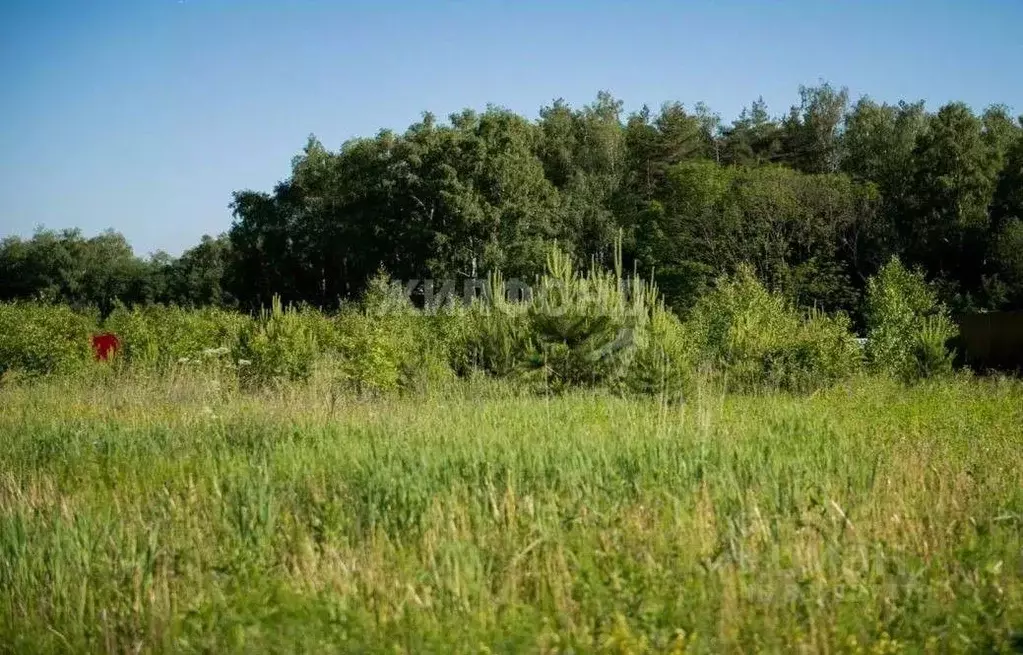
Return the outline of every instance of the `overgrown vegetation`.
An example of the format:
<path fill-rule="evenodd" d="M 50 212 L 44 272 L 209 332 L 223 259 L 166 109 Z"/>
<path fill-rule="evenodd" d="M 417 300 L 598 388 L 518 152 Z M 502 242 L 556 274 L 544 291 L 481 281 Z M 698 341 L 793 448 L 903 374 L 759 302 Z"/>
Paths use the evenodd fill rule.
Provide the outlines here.
<path fill-rule="evenodd" d="M 713 382 L 701 381 L 684 405 L 590 391 L 536 399 L 487 379 L 432 387 L 429 393 L 364 400 L 336 394 L 328 378 L 256 392 L 236 389 L 229 373 L 186 371 L 169 375 L 125 375 L 101 381 L 56 377 L 0 391 L 0 652 L 439 652 L 1009 652 L 1023 627 L 1023 579 L 1018 564 L 1023 542 L 1022 388 L 1018 381 L 951 379 L 908 387 L 875 376 L 812 395 L 723 395 Z"/>
<path fill-rule="evenodd" d="M 699 375 L 709 374 L 733 392 L 772 389 L 805 392 L 822 389 L 859 374 L 867 362 L 873 371 L 909 382 L 952 373 L 952 355 L 948 345 L 956 330 L 921 273 L 908 271 L 895 259 L 869 281 L 867 302 L 868 340 L 865 351 L 857 343 L 846 315 L 802 310 L 783 294 L 766 289 L 748 265 L 716 281 L 683 322 L 665 307 L 653 282 L 623 275 L 620 253 L 613 272 L 593 264 L 582 273 L 560 249 L 550 250 L 546 273 L 538 278 L 527 299 L 508 299 L 503 277 L 495 274 L 482 295 L 465 303 L 456 301 L 416 310 L 400 288 L 382 273 L 375 277 L 362 301 L 330 315 L 308 307 L 284 306 L 279 298 L 253 317 L 218 309 L 187 310 L 175 307 L 117 308 L 104 320 L 60 306 L 31 303 L 0 304 L 0 318 L 9 329 L 0 338 L 0 362 L 5 369 L 35 375 L 79 369 L 89 363 L 88 334 L 103 329 L 117 333 L 122 343 L 114 367 L 136 371 L 166 372 L 177 368 L 231 368 L 243 386 L 255 388 L 308 380 L 317 372 L 334 380 L 340 392 L 382 392 L 419 389 L 459 376 L 469 378 L 479 375 L 507 379 L 546 393 L 587 387 L 683 398 Z"/>
<path fill-rule="evenodd" d="M 1017 307 L 1023 298 L 1019 188 L 1023 129 L 999 107 L 978 116 L 958 103 L 927 114 L 921 105 L 878 106 L 827 86 L 802 90 L 801 104 L 786 119 L 772 120 L 760 102 L 727 128 L 708 112 L 670 104 L 623 119 L 619 102 L 605 94 L 580 111 L 556 102 L 533 123 L 502 109 L 457 114 L 441 126 L 429 115 L 405 132 L 352 141 L 333 153 L 312 139 L 274 193 L 236 192 L 232 230 L 176 258 L 137 259 L 120 236 L 41 233 L 0 246 L 0 652 L 1007 652 L 1023 632 L 1021 383 L 954 372 L 952 311 Z M 490 282 L 467 302 L 410 301 L 398 280 L 486 278 Z M 94 362 L 89 338 L 103 330 L 117 334 L 121 346 L 110 362 Z M 528 298 L 509 298 L 499 272 L 531 281 Z"/>
<path fill-rule="evenodd" d="M 952 355 L 948 350 L 948 342 L 958 333 L 945 307 L 939 303 L 933 290 L 926 284 L 922 273 L 908 271 L 898 259 L 894 259 L 883 267 L 877 276 L 869 281 L 866 299 L 866 317 L 868 328 L 867 353 L 874 368 L 908 380 L 950 372 L 952 368 Z"/>
<path fill-rule="evenodd" d="M 213 308 L 187 309 L 181 307 L 153 305 L 133 308 L 118 306 L 101 323 L 102 328 L 117 335 L 122 345 L 118 355 L 122 365 L 138 370 L 165 372 L 180 364 L 196 363 L 215 355 L 224 355 L 226 350 L 242 338 L 242 332 L 251 322 L 247 317 L 235 312 Z"/>
<path fill-rule="evenodd" d="M 594 263 L 584 270 L 554 249 L 526 299 L 509 299 L 499 274 L 477 299 L 416 308 L 386 274 L 375 275 L 364 298 L 333 313 L 275 300 L 258 314 L 173 307 L 115 307 L 109 316 L 41 303 L 0 303 L 0 449 L 0 648 L 15 652 L 102 651 L 165 652 L 506 652 L 706 652 L 767 650 L 976 652 L 1007 650 L 1023 628 L 1023 579 L 1015 563 L 1023 546 L 1020 442 L 1023 390 L 1018 382 L 952 372 L 947 313 L 923 276 L 893 259 L 868 286 L 869 346 L 859 347 L 846 314 L 804 309 L 745 267 L 714 281 L 684 319 L 667 309 L 652 281 L 625 275 L 620 254 L 611 270 Z M 110 362 L 92 362 L 88 337 L 104 328 L 118 333 L 122 347 Z"/>
<path fill-rule="evenodd" d="M 860 368 L 861 356 L 845 315 L 828 316 L 816 310 L 805 315 L 782 296 L 768 291 L 756 278 L 749 267 L 742 267 L 735 276 L 722 278 L 711 292 L 702 297 L 694 309 L 690 322 L 693 334 L 705 359 L 727 378 L 731 388 L 748 389 L 769 386 L 796 391 L 805 391 L 828 386 L 855 373 Z"/>
<path fill-rule="evenodd" d="M 0 379 L 9 372 L 24 374 L 31 376 L 71 372 L 87 366 L 92 360 L 90 339 L 97 325 L 97 317 L 93 314 L 74 311 L 69 307 L 16 302 L 12 303 L 0 303 Z"/>

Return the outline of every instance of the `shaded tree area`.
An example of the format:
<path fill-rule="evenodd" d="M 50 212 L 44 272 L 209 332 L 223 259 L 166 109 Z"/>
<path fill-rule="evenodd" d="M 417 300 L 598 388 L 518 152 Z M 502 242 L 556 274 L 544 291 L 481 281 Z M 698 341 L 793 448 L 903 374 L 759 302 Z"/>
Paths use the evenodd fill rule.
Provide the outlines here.
<path fill-rule="evenodd" d="M 158 303 L 192 306 L 211 305 L 228 306 L 237 305 L 235 299 L 225 288 L 232 278 L 231 242 L 226 235 L 216 238 L 207 236 L 177 259 L 161 252 L 146 259 L 136 257 L 124 237 L 110 230 L 92 238 L 85 238 L 79 230 L 41 230 L 29 239 L 9 237 L 0 242 L 0 300 L 33 299 L 67 303 L 77 307 L 96 307 L 105 315 L 118 304 L 132 305 Z"/>
<path fill-rule="evenodd" d="M 705 106 L 673 102 L 625 115 L 622 102 L 603 92 L 589 105 L 575 109 L 560 99 L 541 109 L 535 121 L 498 107 L 457 113 L 441 123 L 429 112 L 401 134 L 387 130 L 328 149 L 313 136 L 292 162 L 292 174 L 270 191 L 237 190 L 231 204 L 235 219 L 228 234 L 204 240 L 177 259 L 160 254 L 144 260 L 134 256 L 122 236 L 110 232 L 86 240 L 79 232 L 41 232 L 30 239 L 9 238 L 0 245 L 0 298 L 45 297 L 108 308 L 116 302 L 259 307 L 277 293 L 286 301 L 329 307 L 360 294 L 371 277 L 381 269 L 398 278 L 470 279 L 498 269 L 508 276 L 531 276 L 541 269 L 548 243 L 556 242 L 575 258 L 611 264 L 611 245 L 620 233 L 627 267 L 655 277 L 673 308 L 684 314 L 718 275 L 750 263 L 764 282 L 802 306 L 860 314 L 866 280 L 894 255 L 924 271 L 954 310 L 1021 308 L 1023 299 L 1023 127 L 1004 107 L 994 106 L 979 114 L 957 102 L 928 113 L 923 103 L 880 104 L 866 97 L 852 103 L 846 90 L 825 84 L 800 90 L 798 105 L 775 117 L 760 98 L 727 125 Z"/>

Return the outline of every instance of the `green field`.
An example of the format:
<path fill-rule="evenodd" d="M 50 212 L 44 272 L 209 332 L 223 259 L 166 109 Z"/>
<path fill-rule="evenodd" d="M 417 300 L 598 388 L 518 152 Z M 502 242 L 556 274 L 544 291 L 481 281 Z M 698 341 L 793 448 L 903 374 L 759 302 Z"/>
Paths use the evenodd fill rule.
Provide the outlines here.
<path fill-rule="evenodd" d="M 703 387 L 682 405 L 584 392 L 541 398 L 469 381 L 436 393 L 358 400 L 331 395 L 314 384 L 259 394 L 219 387 L 214 379 L 122 377 L 99 383 L 57 379 L 0 388 L 0 641 L 7 652 L 590 652 L 772 652 L 1011 652 L 1023 628 L 1023 387 L 1015 381 L 954 379 L 911 387 L 862 378 L 810 396 L 725 395 Z"/>

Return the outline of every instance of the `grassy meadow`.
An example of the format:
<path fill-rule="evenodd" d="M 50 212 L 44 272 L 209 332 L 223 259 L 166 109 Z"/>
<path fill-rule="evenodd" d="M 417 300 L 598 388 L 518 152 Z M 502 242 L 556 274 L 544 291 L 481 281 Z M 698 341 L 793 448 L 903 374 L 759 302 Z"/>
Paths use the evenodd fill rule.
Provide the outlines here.
<path fill-rule="evenodd" d="M 584 390 L 546 397 L 519 393 L 498 383 L 461 382 L 434 391 L 361 398 L 338 395 L 313 383 L 252 393 L 209 376 L 123 374 L 98 381 L 59 377 L 0 387 L 0 647 L 5 652 L 631 652 L 1012 652 L 1023 629 L 1023 383 L 955 377 L 912 386 L 861 376 L 814 394 L 725 394 L 700 384 L 684 404 Z"/>

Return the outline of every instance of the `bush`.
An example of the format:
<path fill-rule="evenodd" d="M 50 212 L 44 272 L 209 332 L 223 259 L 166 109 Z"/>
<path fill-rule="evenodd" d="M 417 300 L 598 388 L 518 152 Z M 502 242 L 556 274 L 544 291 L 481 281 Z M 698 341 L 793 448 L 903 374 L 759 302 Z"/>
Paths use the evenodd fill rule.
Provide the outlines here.
<path fill-rule="evenodd" d="M 714 289 L 698 301 L 685 324 L 665 308 L 654 285 L 638 279 L 623 280 L 619 248 L 614 272 L 593 266 L 584 273 L 577 272 L 568 256 L 554 249 L 531 297 L 521 302 L 508 301 L 501 275 L 492 276 L 484 296 L 468 304 L 417 310 L 382 271 L 371 282 L 363 299 L 332 317 L 311 308 L 282 307 L 279 297 L 256 318 L 214 309 L 191 310 L 158 306 L 129 310 L 118 306 L 104 324 L 122 340 L 121 361 L 136 368 L 166 370 L 181 363 L 211 371 L 238 367 L 238 379 L 248 387 L 308 379 L 317 368 L 342 386 L 359 392 L 417 390 L 452 378 L 480 373 L 557 391 L 573 387 L 600 387 L 679 398 L 689 389 L 699 366 L 707 363 L 735 390 L 766 386 L 803 391 L 827 386 L 855 372 L 863 355 L 849 331 L 848 318 L 815 313 L 806 317 L 779 295 L 767 291 L 748 267 L 720 279 Z M 37 336 L 29 338 L 10 328 L 5 338 L 7 365 L 48 372 L 67 356 L 43 357 L 59 344 L 78 343 L 80 360 L 88 361 L 89 319 L 71 331 L 80 337 L 53 336 L 56 326 L 76 314 L 65 308 L 50 308 L 57 318 L 35 321 Z M 939 316 L 919 324 L 904 344 L 917 376 L 933 375 L 951 366 L 943 344 L 945 325 Z M 9 306 L 4 306 L 11 326 L 26 322 Z M 904 315 L 882 308 L 880 315 Z M 878 337 L 875 349 L 888 342 Z"/>
<path fill-rule="evenodd" d="M 768 386 L 800 392 L 806 392 L 830 386 L 854 374 L 862 366 L 862 352 L 851 333 L 851 324 L 847 316 L 840 314 L 830 316 L 820 311 L 814 311 L 800 323 L 798 329 L 788 341 L 768 352 L 765 358 L 765 381 Z"/>
<path fill-rule="evenodd" d="M 27 302 L 0 303 L 0 377 L 8 371 L 17 372 L 30 376 L 71 372 L 81 369 L 92 361 L 91 336 L 97 332 L 97 315 L 74 311 L 69 306 Z"/>
<path fill-rule="evenodd" d="M 529 329 L 524 307 L 492 306 L 482 302 L 475 302 L 465 313 L 462 337 L 454 355 L 456 370 L 464 374 L 474 370 L 498 377 L 505 377 L 521 373 L 530 348 Z"/>
<path fill-rule="evenodd" d="M 921 272 L 908 270 L 897 258 L 894 258 L 873 277 L 868 280 L 865 313 L 868 328 L 866 353 L 872 369 L 908 381 L 950 372 L 953 357 L 946 344 L 957 335 L 958 331 L 944 306 L 940 304 Z"/>
<path fill-rule="evenodd" d="M 402 334 L 393 330 L 395 321 L 368 315 L 357 309 L 345 310 L 337 319 L 339 335 L 338 351 L 339 359 L 338 365 L 339 381 L 344 386 L 361 393 L 369 391 L 385 391 L 397 389 L 401 380 L 403 348 L 406 344 Z"/>
<path fill-rule="evenodd" d="M 259 386 L 289 381 L 304 381 L 310 377 L 318 354 L 314 324 L 318 321 L 308 312 L 302 312 L 293 307 L 283 308 L 279 296 L 274 296 L 270 310 L 263 309 L 257 319 L 248 323 L 241 331 L 232 355 L 238 364 L 241 381 L 248 386 Z"/>
<path fill-rule="evenodd" d="M 756 278 L 751 268 L 741 267 L 735 275 L 720 278 L 712 291 L 701 298 L 694 307 L 687 325 L 697 341 L 701 358 L 727 377 L 730 385 L 740 388 L 749 388 L 765 383 L 765 365 L 770 358 L 770 352 L 782 350 L 799 326 L 798 317 L 789 310 L 781 296 L 769 292 Z"/>
<path fill-rule="evenodd" d="M 422 390 L 431 385 L 450 381 L 455 377 L 450 362 L 451 332 L 452 322 L 448 314 L 417 313 L 408 328 L 413 344 L 406 351 L 401 363 L 400 387 L 406 390 Z"/>
<path fill-rule="evenodd" d="M 416 311 L 397 285 L 391 283 L 384 272 L 380 272 L 371 282 L 358 307 L 347 308 L 336 319 L 337 346 L 335 351 L 340 384 L 361 393 L 417 389 L 452 377 L 446 331 L 452 322 L 444 315 Z"/>
<path fill-rule="evenodd" d="M 556 249 L 549 255 L 546 273 L 542 276 L 525 313 L 529 339 L 526 364 L 551 389 L 558 390 L 572 386 L 616 386 L 623 381 L 636 354 L 645 344 L 648 334 L 648 323 L 655 296 L 652 287 L 635 278 L 626 286 L 622 279 L 620 249 L 616 258 L 616 271 L 608 272 L 594 266 L 584 275 L 577 274 L 568 256 Z"/>
<path fill-rule="evenodd" d="M 241 332 L 251 321 L 250 317 L 234 312 L 212 308 L 188 309 L 175 306 L 154 305 L 129 309 L 119 305 L 104 321 L 104 329 L 117 335 L 121 345 L 120 360 L 136 369 L 165 371 L 178 364 L 204 364 L 221 360 L 234 348 Z"/>
<path fill-rule="evenodd" d="M 452 360 L 455 370 L 464 375 L 476 369 L 501 378 L 525 373 L 554 391 L 577 386 L 599 386 L 678 398 L 692 386 L 699 363 L 709 363 L 734 388 L 748 390 L 767 385 L 801 392 L 827 386 L 857 371 L 863 356 L 849 329 L 849 318 L 816 312 L 805 317 L 782 297 L 765 289 L 747 267 L 718 281 L 714 290 L 699 301 L 685 325 L 665 308 L 654 285 L 637 279 L 626 282 L 621 277 L 620 257 L 613 273 L 593 267 L 585 274 L 577 273 L 568 257 L 556 250 L 550 254 L 546 273 L 539 279 L 533 298 L 523 304 L 505 302 L 500 276 L 492 278 L 488 302 L 476 302 L 464 310 Z"/>
<path fill-rule="evenodd" d="M 750 267 L 742 266 L 734 275 L 721 277 L 713 290 L 698 301 L 686 325 L 696 341 L 700 358 L 710 363 L 732 389 L 749 390 L 764 386 L 796 391 L 807 391 L 828 386 L 853 373 L 860 365 L 861 355 L 844 314 L 832 317 L 816 311 L 805 317 L 779 294 L 769 292 L 759 281 Z"/>
<path fill-rule="evenodd" d="M 327 356 L 337 352 L 341 345 L 341 338 L 337 317 L 310 306 L 298 306 L 290 309 L 296 316 L 296 322 L 301 324 L 309 333 L 316 345 L 317 353 L 322 356 Z"/>
<path fill-rule="evenodd" d="M 650 317 L 648 338 L 638 349 L 629 369 L 626 379 L 626 386 L 631 392 L 658 395 L 673 399 L 679 399 L 690 390 L 696 367 L 694 345 L 684 326 L 677 316 L 658 303 Z"/>
<path fill-rule="evenodd" d="M 527 303 L 509 302 L 505 296 L 503 277 L 496 274 L 491 277 L 485 298 L 475 300 L 467 307 L 456 307 L 443 314 L 449 348 L 449 360 L 454 371 L 463 376 L 479 372 L 498 377 L 507 377 L 523 373 L 530 346 L 529 326 L 527 316 Z"/>
<path fill-rule="evenodd" d="M 924 318 L 919 330 L 916 335 L 912 354 L 916 369 L 913 374 L 914 379 L 921 379 L 952 374 L 953 369 L 954 354 L 946 345 L 950 338 L 954 337 L 956 330 L 950 325 L 950 321 L 943 320 L 941 316 L 929 316 Z"/>

